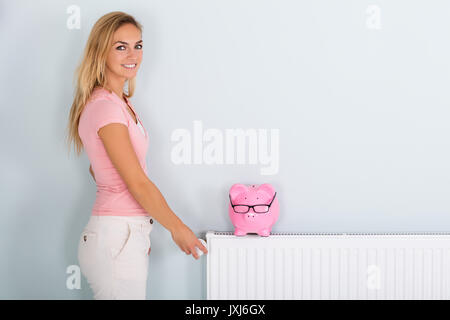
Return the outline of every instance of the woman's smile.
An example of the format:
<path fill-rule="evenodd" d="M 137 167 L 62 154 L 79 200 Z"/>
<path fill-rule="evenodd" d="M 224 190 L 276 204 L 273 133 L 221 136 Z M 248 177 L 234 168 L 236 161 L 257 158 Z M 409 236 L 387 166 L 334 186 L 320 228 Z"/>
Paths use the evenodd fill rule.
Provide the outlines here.
<path fill-rule="evenodd" d="M 132 69 L 136 68 L 137 64 L 136 63 L 132 64 L 120 64 L 127 69 Z"/>

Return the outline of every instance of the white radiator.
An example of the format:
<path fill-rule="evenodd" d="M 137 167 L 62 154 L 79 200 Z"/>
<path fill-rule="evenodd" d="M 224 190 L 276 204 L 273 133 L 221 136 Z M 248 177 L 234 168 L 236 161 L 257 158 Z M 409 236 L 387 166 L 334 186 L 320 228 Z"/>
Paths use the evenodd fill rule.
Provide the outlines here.
<path fill-rule="evenodd" d="M 207 257 L 207 299 L 241 299 L 252 300 L 277 299 L 450 299 L 450 233 L 443 232 L 429 233 L 273 233 L 268 237 L 251 234 L 242 237 L 234 236 L 232 232 L 217 232 L 209 231 L 206 236 L 208 252 Z"/>

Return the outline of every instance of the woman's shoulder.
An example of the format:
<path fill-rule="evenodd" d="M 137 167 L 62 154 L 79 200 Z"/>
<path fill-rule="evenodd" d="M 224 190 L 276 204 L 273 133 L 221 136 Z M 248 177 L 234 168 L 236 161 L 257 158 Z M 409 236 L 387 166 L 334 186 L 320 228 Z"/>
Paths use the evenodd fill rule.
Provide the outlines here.
<path fill-rule="evenodd" d="M 96 114 L 115 113 L 121 113 L 123 112 L 120 104 L 114 96 L 109 93 L 106 89 L 100 88 L 102 89 L 94 89 L 87 101 L 84 108 L 83 112 L 87 117 L 87 115 L 92 116 Z"/>
<path fill-rule="evenodd" d="M 117 102 L 115 98 L 107 89 L 101 87 L 98 87 L 94 88 L 86 104 L 86 105 L 90 105 L 94 104 L 94 102 L 101 100 L 106 100 L 117 104 Z"/>
<path fill-rule="evenodd" d="M 117 101 L 110 95 L 103 91 L 107 89 L 97 90 L 99 89 L 93 91 L 93 92 L 86 103 L 80 117 L 79 125 L 80 131 L 85 132 L 92 131 L 92 129 L 98 130 L 99 127 L 105 123 L 110 122 L 120 122 L 128 126 L 128 121 L 126 115 Z"/>

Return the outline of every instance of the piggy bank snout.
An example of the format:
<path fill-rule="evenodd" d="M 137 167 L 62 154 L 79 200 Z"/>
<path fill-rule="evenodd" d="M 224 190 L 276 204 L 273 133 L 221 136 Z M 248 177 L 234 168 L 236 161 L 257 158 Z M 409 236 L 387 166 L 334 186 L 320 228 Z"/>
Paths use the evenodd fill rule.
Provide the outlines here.
<path fill-rule="evenodd" d="M 253 213 L 251 208 L 248 213 L 245 214 L 246 218 L 254 218 L 256 215 L 254 212 Z"/>

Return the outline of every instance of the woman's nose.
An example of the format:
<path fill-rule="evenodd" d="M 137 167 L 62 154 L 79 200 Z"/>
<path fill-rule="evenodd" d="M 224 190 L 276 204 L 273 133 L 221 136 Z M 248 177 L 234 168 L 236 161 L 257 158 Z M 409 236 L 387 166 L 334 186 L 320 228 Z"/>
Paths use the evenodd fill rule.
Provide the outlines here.
<path fill-rule="evenodd" d="M 130 59 L 134 59 L 132 60 L 137 61 L 138 53 L 136 49 L 132 49 L 134 50 L 129 50 L 128 53 L 127 58 Z"/>

